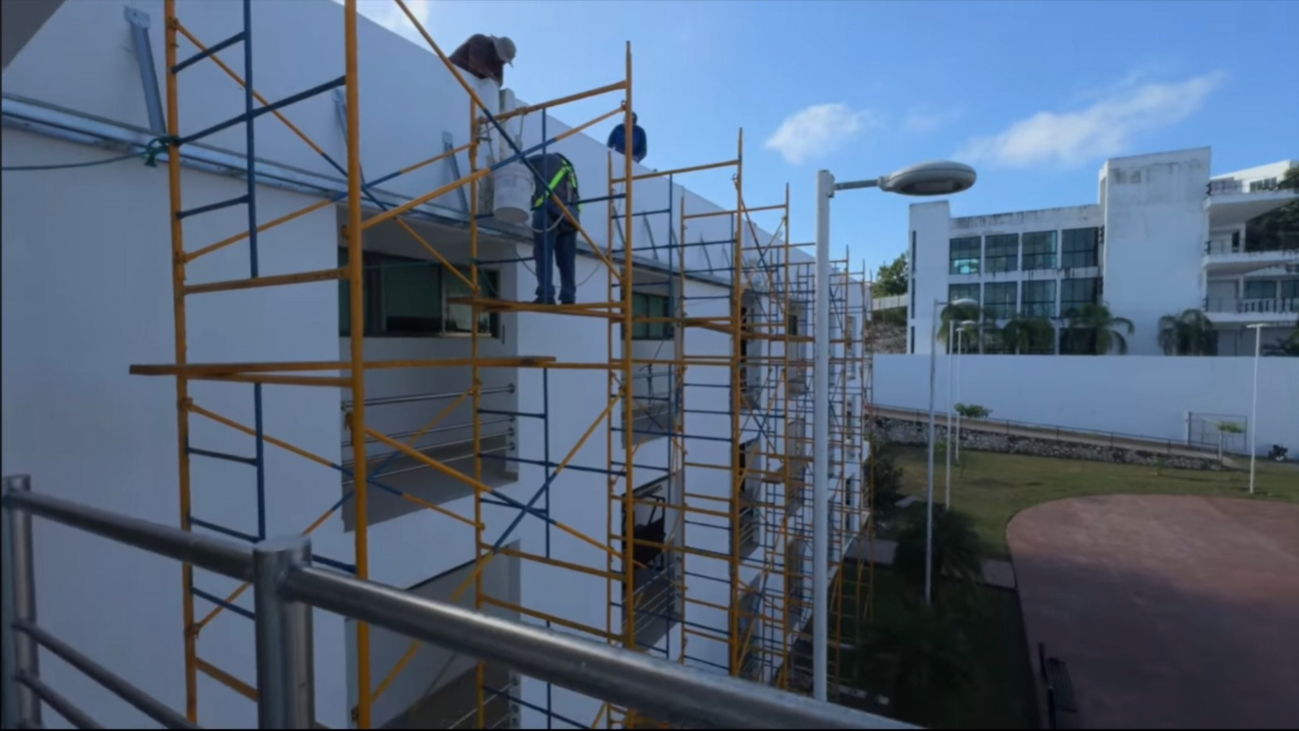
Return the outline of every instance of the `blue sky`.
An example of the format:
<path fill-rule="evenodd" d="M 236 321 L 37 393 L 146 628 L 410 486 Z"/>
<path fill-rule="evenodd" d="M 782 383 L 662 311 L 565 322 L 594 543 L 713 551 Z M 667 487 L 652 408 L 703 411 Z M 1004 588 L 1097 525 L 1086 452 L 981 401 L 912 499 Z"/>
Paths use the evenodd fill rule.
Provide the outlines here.
<path fill-rule="evenodd" d="M 1097 166 L 1110 156 L 1210 145 L 1217 173 L 1299 156 L 1299 2 L 1058 2 L 894 2 L 786 0 L 413 0 L 408 3 L 448 52 L 473 31 L 512 37 L 519 51 L 506 83 L 523 99 L 539 102 L 621 79 L 625 40 L 634 48 L 634 105 L 650 139 L 649 166 L 663 170 L 725 159 L 734 153 L 737 128 L 745 128 L 745 195 L 748 206 L 780 202 L 786 182 L 792 185 L 794 240 L 812 240 L 815 171 L 825 166 L 842 180 L 872 177 L 924 159 L 953 158 L 975 165 L 981 175 L 975 188 L 951 199 L 955 216 L 1095 202 Z M 867 191 L 841 193 L 834 204 L 832 239 L 840 257 L 845 246 L 872 269 L 905 249 L 909 199 Z M 416 37 L 391 0 L 362 0 L 362 13 L 406 35 Z M 734 195 L 727 176 L 701 173 L 681 181 L 712 200 L 725 201 Z M 567 122 L 582 123 L 612 108 L 617 101 L 609 97 L 567 106 L 556 114 Z M 603 138 L 610 123 L 592 132 Z"/>

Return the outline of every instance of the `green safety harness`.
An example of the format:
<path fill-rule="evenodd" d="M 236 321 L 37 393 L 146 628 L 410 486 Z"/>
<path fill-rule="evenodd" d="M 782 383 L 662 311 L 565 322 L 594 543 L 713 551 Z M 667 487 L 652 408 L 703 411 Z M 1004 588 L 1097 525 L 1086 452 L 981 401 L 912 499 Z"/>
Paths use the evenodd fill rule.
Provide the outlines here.
<path fill-rule="evenodd" d="M 578 189 L 578 179 L 575 170 L 567 158 L 561 158 L 563 163 L 560 169 L 552 178 L 544 193 L 540 194 L 534 202 L 534 209 L 539 209 L 550 197 L 564 180 L 565 176 L 571 176 L 574 195 L 576 198 Z M 580 213 L 581 209 L 580 202 L 575 204 L 576 213 Z"/>

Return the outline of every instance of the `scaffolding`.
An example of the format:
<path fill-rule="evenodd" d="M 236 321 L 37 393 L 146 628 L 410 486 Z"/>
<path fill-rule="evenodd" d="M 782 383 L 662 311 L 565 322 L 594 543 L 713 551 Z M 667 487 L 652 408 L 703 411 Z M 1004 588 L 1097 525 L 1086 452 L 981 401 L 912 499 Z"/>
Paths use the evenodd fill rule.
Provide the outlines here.
<path fill-rule="evenodd" d="M 817 337 L 833 337 L 831 462 L 833 571 L 832 688 L 843 683 L 844 618 L 869 606 L 870 581 L 860 562 L 842 559 L 872 537 L 870 481 L 850 466 L 865 460 L 872 399 L 866 275 L 838 261 L 831 285 L 833 334 L 812 332 L 813 260 L 790 241 L 789 187 L 780 203 L 750 207 L 745 202 L 743 131 L 734 158 L 667 171 L 637 172 L 630 151 L 608 157 L 603 195 L 566 202 L 549 189 L 550 200 L 606 273 L 603 301 L 553 305 L 510 301 L 491 291 L 484 267 L 526 264 L 525 257 L 489 258 L 481 247 L 491 213 L 483 211 L 483 182 L 507 165 L 525 165 L 543 191 L 549 183 L 532 161 L 566 139 L 614 117 L 633 130 L 632 53 L 627 43 L 623 79 L 552 101 L 494 112 L 402 0 L 393 0 L 471 101 L 466 143 L 383 176 L 366 178 L 362 170 L 356 0 L 343 3 L 345 75 L 272 103 L 253 87 L 252 0 L 242 0 L 242 31 L 209 46 L 179 18 L 176 0 L 165 0 L 167 147 L 175 340 L 174 363 L 132 366 L 131 373 L 175 378 L 181 526 L 256 541 L 266 538 L 266 447 L 284 450 L 337 471 L 346 491 L 303 531 L 308 534 L 350 509 L 354 524 L 352 563 L 317 555 L 315 560 L 363 579 L 369 577 L 369 509 L 374 495 L 388 495 L 474 529 L 473 569 L 451 598 L 473 591 L 475 608 L 503 608 L 533 621 L 791 690 L 805 691 L 802 668 L 810 660 L 804 575 L 811 525 L 803 506 L 810 481 L 810 343 Z M 191 296 L 321 281 L 345 282 L 348 357 L 335 361 L 192 363 L 188 358 L 186 303 Z M 365 357 L 364 232 L 388 221 L 402 229 L 469 294 L 449 300 L 471 312 L 468 358 L 377 360 Z M 347 180 L 346 187 L 299 210 L 266 222 L 258 218 L 256 118 L 273 115 Z M 484 356 L 480 320 L 504 313 L 554 314 L 605 320 L 607 362 L 563 362 L 551 355 Z M 603 628 L 494 596 L 484 588 L 484 568 L 500 556 L 602 580 L 606 590 Z M 264 428 L 263 389 L 268 386 L 342 388 L 352 459 L 340 463 L 269 434 Z M 266 276 L 259 271 L 258 235 L 313 212 L 334 207 L 344 210 L 344 259 L 337 268 Z M 181 165 L 184 146 L 243 125 L 246 192 L 236 198 L 183 208 Z M 255 472 L 258 532 L 248 534 L 192 514 L 191 461 L 194 457 L 245 464 Z M 199 673 L 255 700 L 256 688 L 198 655 L 199 634 L 223 613 L 252 616 L 236 603 L 248 585 L 222 596 L 199 587 L 188 564 L 182 571 L 187 716 L 197 723 Z M 194 133 L 181 130 L 178 78 L 189 66 L 210 60 L 243 89 L 243 110 L 225 121 Z M 543 705 L 490 678 L 482 662 L 476 664 L 476 709 L 463 722 L 485 727 L 494 702 L 527 707 L 565 725 L 599 727 L 657 726 L 652 710 L 601 706 L 594 719 L 572 719 L 555 712 L 548 687 Z M 561 369 L 605 373 L 605 408 L 581 434 L 552 434 L 550 376 Z M 606 534 L 584 534 L 550 513 L 551 490 L 579 472 L 603 474 Z M 469 369 L 467 389 L 400 399 L 366 399 L 366 373 L 396 369 Z M 371 668 L 370 629 L 360 622 L 355 631 L 356 727 L 372 727 L 372 707 L 421 650 L 413 641 L 393 667 Z M 347 157 L 338 162 L 284 115 L 285 107 L 340 88 Z M 455 264 L 409 222 L 428 219 L 446 223 L 425 204 L 464 190 L 469 262 Z M 396 457 L 466 485 L 472 491 L 472 515 L 463 515 L 392 484 Z M 463 405 L 472 412 L 469 473 L 416 444 Z M 517 386 L 485 387 L 484 374 L 526 370 L 540 375 L 541 410 L 491 408 L 483 399 Z M 249 426 L 194 401 L 190 387 L 195 381 L 250 385 L 254 422 Z M 220 241 L 187 248 L 184 220 L 237 205 L 246 208 L 246 229 Z M 247 241 L 247 278 L 187 284 L 187 265 L 216 251 Z M 453 181 L 397 205 L 374 194 L 379 184 L 441 162 L 454 170 Z M 677 180 L 706 173 L 730 175 L 736 202 L 729 211 L 694 210 Z M 367 410 L 397 400 L 434 406 L 420 430 L 390 435 L 377 429 Z M 197 416 L 254 438 L 252 457 L 191 445 L 191 420 Z M 485 468 L 500 461 L 541 468 L 542 482 L 522 500 L 486 483 Z M 548 112 L 571 102 L 622 93 L 610 112 L 552 135 Z M 604 566 L 565 561 L 551 554 L 552 535 L 566 535 L 601 551 Z M 497 446 L 495 423 L 539 422 L 541 440 L 516 450 Z M 523 520 L 540 520 L 545 540 L 539 551 L 507 545 Z M 636 188 L 652 179 L 666 179 L 668 193 L 660 208 L 636 209 Z M 606 238 L 598 242 L 580 222 L 581 206 L 604 203 Z M 603 426 L 605 466 L 578 465 L 576 455 Z M 730 477 L 726 495 L 691 489 L 690 476 L 718 472 Z M 516 512 L 504 530 L 489 532 L 485 512 L 505 508 Z M 666 466 L 637 463 L 642 447 L 665 445 Z M 651 356 L 637 351 L 636 332 L 652 332 L 661 343 Z M 242 51 L 242 77 L 219 57 L 227 48 Z M 650 218 L 666 219 L 667 239 L 656 242 Z M 539 143 L 523 146 L 525 125 L 539 126 Z M 774 216 L 773 233 L 762 233 L 753 216 Z M 380 459 L 366 453 L 371 443 L 391 449 Z M 463 154 L 469 165 L 462 176 L 455 161 Z M 200 618 L 195 599 L 212 605 Z M 182 39 L 194 50 L 181 59 Z M 721 648 L 728 662 L 710 661 Z M 719 246 L 727 260 L 711 260 Z"/>

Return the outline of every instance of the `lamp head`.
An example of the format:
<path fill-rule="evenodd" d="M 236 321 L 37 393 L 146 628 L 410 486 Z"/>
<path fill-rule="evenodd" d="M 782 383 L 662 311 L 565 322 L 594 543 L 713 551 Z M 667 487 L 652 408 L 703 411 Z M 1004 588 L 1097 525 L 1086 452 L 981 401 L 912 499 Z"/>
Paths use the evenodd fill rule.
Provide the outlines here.
<path fill-rule="evenodd" d="M 961 192 L 973 186 L 977 178 L 974 168 L 961 163 L 949 161 L 930 161 L 916 164 L 879 178 L 877 186 L 888 192 L 914 196 L 928 196 L 947 195 Z"/>
<path fill-rule="evenodd" d="M 978 302 L 970 298 L 960 298 L 948 303 L 950 306 L 957 307 L 963 307 L 978 306 Z"/>

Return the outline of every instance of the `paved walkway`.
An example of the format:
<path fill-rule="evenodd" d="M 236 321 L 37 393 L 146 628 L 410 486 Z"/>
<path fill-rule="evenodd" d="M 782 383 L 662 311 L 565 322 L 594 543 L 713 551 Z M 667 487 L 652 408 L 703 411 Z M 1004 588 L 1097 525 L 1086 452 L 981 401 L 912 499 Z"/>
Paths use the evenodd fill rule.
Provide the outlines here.
<path fill-rule="evenodd" d="M 1007 530 L 1019 583 L 1019 595 L 1035 669 L 1037 643 L 1068 664 L 1080 712 L 1061 716 L 1063 726 L 1079 728 L 1293 728 L 1299 725 L 1299 518 L 1299 505 L 1236 499 L 1158 496 L 1110 496 L 1066 499 L 1033 507 L 1016 515 Z"/>
<path fill-rule="evenodd" d="M 983 577 L 986 584 L 995 587 L 1014 590 L 1016 586 L 1015 572 L 1012 564 L 1008 561 L 996 559 L 986 559 L 983 563 Z M 863 542 L 856 546 L 852 558 L 859 560 L 873 559 L 877 564 L 886 565 L 892 565 L 897 545 L 896 541 L 880 539 L 873 541 L 874 551 L 872 556 L 867 543 Z"/>

